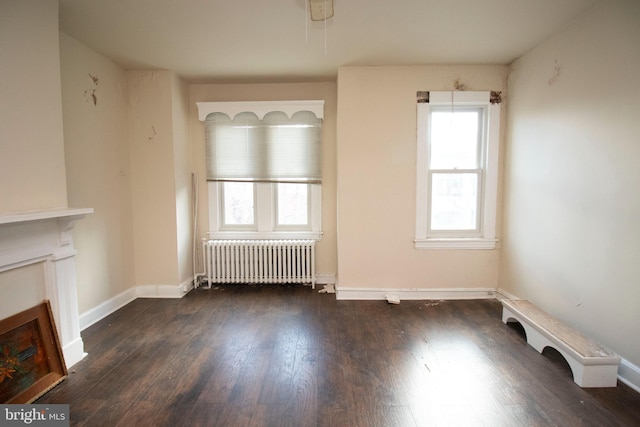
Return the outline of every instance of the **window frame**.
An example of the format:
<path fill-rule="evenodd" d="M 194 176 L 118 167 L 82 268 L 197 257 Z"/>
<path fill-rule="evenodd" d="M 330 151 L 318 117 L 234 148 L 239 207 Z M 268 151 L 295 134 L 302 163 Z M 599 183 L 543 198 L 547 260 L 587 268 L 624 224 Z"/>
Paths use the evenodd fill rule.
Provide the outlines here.
<path fill-rule="evenodd" d="M 500 102 L 493 97 L 494 93 L 487 91 L 438 91 L 428 93 L 428 102 L 418 102 L 416 111 L 417 123 L 417 163 L 416 186 L 416 220 L 414 245 L 418 249 L 496 249 L 496 226 L 500 131 Z M 482 135 L 484 140 L 480 143 L 478 184 L 480 189 L 478 194 L 479 204 L 477 215 L 478 229 L 473 232 L 454 230 L 431 230 L 431 175 L 441 169 L 430 169 L 430 115 L 432 111 L 448 108 L 481 108 L 484 112 Z M 446 172 L 463 173 L 468 169 L 445 169 Z"/>
<path fill-rule="evenodd" d="M 276 182 L 254 182 L 254 215 L 255 225 L 249 229 L 245 226 L 226 226 L 222 224 L 222 181 L 207 181 L 209 230 L 206 236 L 211 239 L 309 239 L 318 241 L 322 239 L 322 182 L 308 182 L 308 210 L 309 224 L 305 226 L 285 226 L 277 224 L 277 199 Z M 311 111 L 318 119 L 324 119 L 324 100 L 291 100 L 289 101 L 250 101 L 228 102 L 196 102 L 199 120 L 204 123 L 208 115 L 215 112 L 222 112 L 233 118 L 237 114 L 245 112 L 254 112 L 261 121 L 266 114 L 275 111 L 284 112 L 289 117 L 300 111 Z"/>
<path fill-rule="evenodd" d="M 277 224 L 277 183 L 268 183 L 260 182 L 254 183 L 254 213 L 255 225 L 251 227 L 243 226 L 229 226 L 222 224 L 223 195 L 222 186 L 225 182 L 207 182 L 209 203 L 209 226 L 208 237 L 214 239 L 302 239 L 321 240 L 322 236 L 321 226 L 322 220 L 321 216 L 322 188 L 321 184 L 300 184 L 309 186 L 308 197 L 309 208 L 308 210 L 309 222 L 308 226 L 283 226 Z"/>
<path fill-rule="evenodd" d="M 476 169 L 429 169 L 428 175 L 429 209 L 432 205 L 433 183 L 433 175 L 461 175 L 466 174 L 475 175 L 477 179 L 476 184 L 476 210 L 475 221 L 476 227 L 473 229 L 436 229 L 432 228 L 432 222 L 433 216 L 430 208 L 427 220 L 427 237 L 435 238 L 439 237 L 450 238 L 477 238 L 482 236 L 482 218 L 483 196 L 483 171 L 481 167 Z"/>

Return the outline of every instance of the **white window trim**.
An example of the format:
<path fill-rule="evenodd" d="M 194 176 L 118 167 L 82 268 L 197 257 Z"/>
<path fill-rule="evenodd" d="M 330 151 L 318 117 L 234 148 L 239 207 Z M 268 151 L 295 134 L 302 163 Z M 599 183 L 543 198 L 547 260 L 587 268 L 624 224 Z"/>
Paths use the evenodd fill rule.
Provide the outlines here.
<path fill-rule="evenodd" d="M 207 234 L 210 239 L 245 239 L 249 240 L 266 239 L 300 239 L 321 240 L 323 234 L 321 230 L 322 224 L 321 211 L 322 189 L 320 184 L 310 184 L 310 229 L 304 230 L 284 230 L 276 227 L 275 192 L 270 184 L 264 185 L 256 185 L 256 226 L 251 230 L 233 230 L 225 229 L 221 223 L 222 191 L 220 190 L 222 182 L 208 182 L 209 212 L 209 230 Z M 258 212 L 259 206 L 268 206 L 272 208 Z"/>
<path fill-rule="evenodd" d="M 414 242 L 417 249 L 495 249 L 497 241 L 496 236 L 496 223 L 498 172 L 500 131 L 500 103 L 490 103 L 490 91 L 466 91 L 455 92 L 454 101 L 454 106 L 486 106 L 487 112 L 487 130 L 484 160 L 484 186 L 482 195 L 481 230 L 481 237 L 477 238 L 459 237 L 429 237 L 428 232 L 429 198 L 428 137 L 428 119 L 431 106 L 452 106 L 452 91 L 447 91 L 429 92 L 429 103 L 417 103 L 417 158 L 416 191 L 416 233 Z"/>

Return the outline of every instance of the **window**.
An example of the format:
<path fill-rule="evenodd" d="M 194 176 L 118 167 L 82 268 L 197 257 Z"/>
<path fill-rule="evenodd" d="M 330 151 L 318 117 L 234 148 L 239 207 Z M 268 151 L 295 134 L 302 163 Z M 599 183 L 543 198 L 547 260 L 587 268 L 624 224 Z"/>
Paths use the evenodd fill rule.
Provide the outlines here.
<path fill-rule="evenodd" d="M 321 146 L 323 101 L 286 101 L 282 102 L 226 103 L 198 103 L 199 117 L 205 124 L 205 136 L 209 207 L 210 237 L 242 239 L 263 238 L 292 238 L 321 239 Z"/>
<path fill-rule="evenodd" d="M 212 228 L 224 234 L 218 237 L 241 238 L 260 238 L 275 237 L 277 233 L 279 238 L 318 238 L 319 225 L 320 220 L 321 186 L 316 184 L 292 183 L 209 182 L 210 211 L 210 223 L 219 225 Z M 270 232 L 274 236 L 267 236 Z M 299 234 L 294 237 L 292 233 Z"/>
<path fill-rule="evenodd" d="M 418 146 L 416 233 L 416 248 L 495 249 L 495 225 L 497 194 L 497 173 L 499 141 L 500 95 L 496 92 L 420 92 L 417 113 Z"/>
<path fill-rule="evenodd" d="M 308 185 L 291 183 L 279 183 L 276 187 L 276 203 L 277 219 L 276 224 L 279 229 L 304 229 L 308 228 L 310 224 L 309 217 L 310 194 Z"/>
<path fill-rule="evenodd" d="M 239 182 L 223 182 L 220 187 L 221 195 L 221 205 L 222 229 L 254 229 L 256 224 L 255 220 L 256 216 L 255 207 L 255 191 L 253 183 Z"/>

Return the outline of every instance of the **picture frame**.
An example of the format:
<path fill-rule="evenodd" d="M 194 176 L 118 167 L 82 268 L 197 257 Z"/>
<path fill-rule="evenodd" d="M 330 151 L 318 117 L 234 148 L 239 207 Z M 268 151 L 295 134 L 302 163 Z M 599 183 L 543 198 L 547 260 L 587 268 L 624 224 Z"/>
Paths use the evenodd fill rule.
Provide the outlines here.
<path fill-rule="evenodd" d="M 67 370 L 54 322 L 49 301 L 45 301 L 38 305 L 0 321 L 0 403 L 9 404 L 24 404 L 32 402 L 65 379 L 67 375 Z"/>

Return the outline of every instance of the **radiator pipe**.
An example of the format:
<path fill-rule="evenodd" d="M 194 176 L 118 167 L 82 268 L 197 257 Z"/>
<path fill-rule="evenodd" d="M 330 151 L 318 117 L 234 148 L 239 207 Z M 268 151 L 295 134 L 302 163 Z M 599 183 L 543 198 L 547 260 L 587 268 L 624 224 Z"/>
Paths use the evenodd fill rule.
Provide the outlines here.
<path fill-rule="evenodd" d="M 193 284 L 194 288 L 198 288 L 200 283 L 199 278 L 205 275 L 203 273 L 197 273 L 197 248 L 198 232 L 197 234 L 198 227 L 197 222 L 198 218 L 199 196 L 199 189 L 198 172 L 192 172 L 192 198 L 193 220 L 193 228 L 192 262 Z"/>

